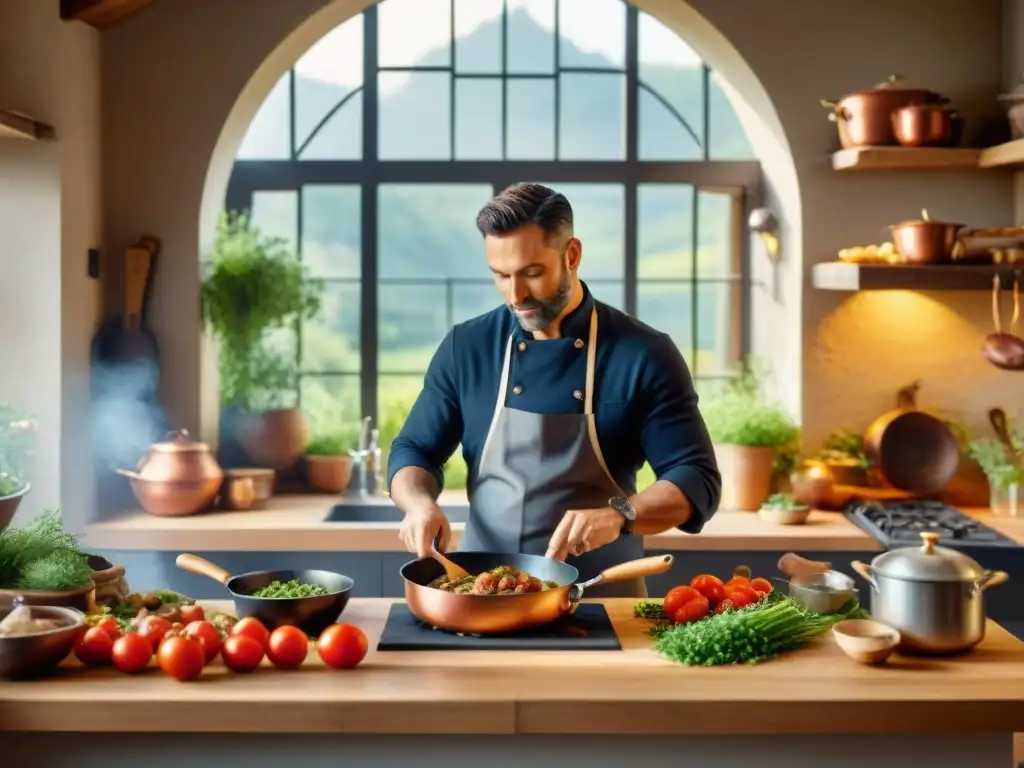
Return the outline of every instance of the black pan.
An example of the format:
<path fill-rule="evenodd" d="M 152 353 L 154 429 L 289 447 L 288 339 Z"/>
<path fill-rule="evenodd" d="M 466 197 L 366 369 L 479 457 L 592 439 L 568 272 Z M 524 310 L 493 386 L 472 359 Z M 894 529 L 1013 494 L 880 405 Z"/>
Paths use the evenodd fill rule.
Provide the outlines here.
<path fill-rule="evenodd" d="M 213 579 L 223 584 L 232 595 L 237 618 L 252 617 L 258 619 L 269 631 L 287 625 L 297 626 L 310 636 L 315 637 L 339 618 L 349 600 L 355 582 L 350 577 L 324 570 L 272 570 L 233 575 L 211 562 L 192 554 L 180 554 L 176 560 L 176 565 L 186 571 Z M 286 582 L 293 579 L 328 589 L 329 595 L 289 598 L 253 598 L 252 593 L 276 581 Z"/>

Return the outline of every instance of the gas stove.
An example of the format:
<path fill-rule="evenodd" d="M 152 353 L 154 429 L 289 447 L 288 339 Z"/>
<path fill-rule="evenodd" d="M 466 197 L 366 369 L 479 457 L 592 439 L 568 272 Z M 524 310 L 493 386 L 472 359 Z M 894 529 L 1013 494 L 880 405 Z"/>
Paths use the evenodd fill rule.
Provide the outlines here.
<path fill-rule="evenodd" d="M 890 501 L 885 502 L 854 500 L 848 505 L 846 513 L 853 522 L 873 536 L 886 548 L 914 545 L 920 543 L 920 532 L 934 532 L 940 534 L 940 545 L 955 549 L 1018 547 L 1016 542 L 975 519 L 939 501 L 922 500 Z"/>

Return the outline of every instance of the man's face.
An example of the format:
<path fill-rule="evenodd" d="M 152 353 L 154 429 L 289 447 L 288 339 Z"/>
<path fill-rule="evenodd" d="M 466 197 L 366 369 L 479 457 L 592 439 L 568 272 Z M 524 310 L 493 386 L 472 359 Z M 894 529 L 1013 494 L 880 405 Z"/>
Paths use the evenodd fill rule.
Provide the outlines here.
<path fill-rule="evenodd" d="M 582 248 L 578 240 L 572 238 L 567 242 L 546 242 L 545 234 L 539 226 L 530 223 L 507 235 L 485 237 L 485 247 L 489 266 L 494 276 L 496 285 L 504 300 L 524 330 L 532 332 L 544 329 L 560 315 L 569 302 L 572 286 L 572 275 L 579 263 Z"/>

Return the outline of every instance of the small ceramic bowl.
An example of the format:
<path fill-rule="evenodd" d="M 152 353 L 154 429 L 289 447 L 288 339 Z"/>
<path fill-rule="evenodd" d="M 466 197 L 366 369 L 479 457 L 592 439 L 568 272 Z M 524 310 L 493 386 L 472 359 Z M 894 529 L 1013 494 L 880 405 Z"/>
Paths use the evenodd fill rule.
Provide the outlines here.
<path fill-rule="evenodd" d="M 793 509 L 780 509 L 768 507 L 762 507 L 758 513 L 762 520 L 777 525 L 797 525 L 805 523 L 810 513 L 810 507 L 797 507 Z"/>
<path fill-rule="evenodd" d="M 900 643 L 900 633 L 887 625 L 872 620 L 852 619 L 839 622 L 833 626 L 832 632 L 837 644 L 846 655 L 859 663 L 870 665 L 878 665 L 884 663 Z"/>

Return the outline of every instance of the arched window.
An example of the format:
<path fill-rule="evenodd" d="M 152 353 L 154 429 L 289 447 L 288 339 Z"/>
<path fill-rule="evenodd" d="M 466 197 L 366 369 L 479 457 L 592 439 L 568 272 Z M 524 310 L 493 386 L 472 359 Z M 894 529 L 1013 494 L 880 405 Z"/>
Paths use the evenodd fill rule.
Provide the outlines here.
<path fill-rule="evenodd" d="M 698 382 L 728 376 L 748 345 L 745 210 L 761 175 L 743 131 L 714 75 L 676 34 L 622 0 L 384 0 L 325 35 L 274 87 L 248 130 L 233 170 L 226 206 L 249 211 L 263 231 L 287 238 L 313 273 L 328 282 L 321 316 L 282 341 L 282 354 L 297 354 L 300 364 L 300 404 L 314 413 L 323 408 L 380 420 L 385 444 L 402 422 L 437 344 L 451 325 L 499 305 L 474 221 L 477 210 L 495 193 L 514 181 L 541 181 L 565 193 L 573 205 L 585 255 L 580 274 L 598 297 L 673 335 Z"/>

